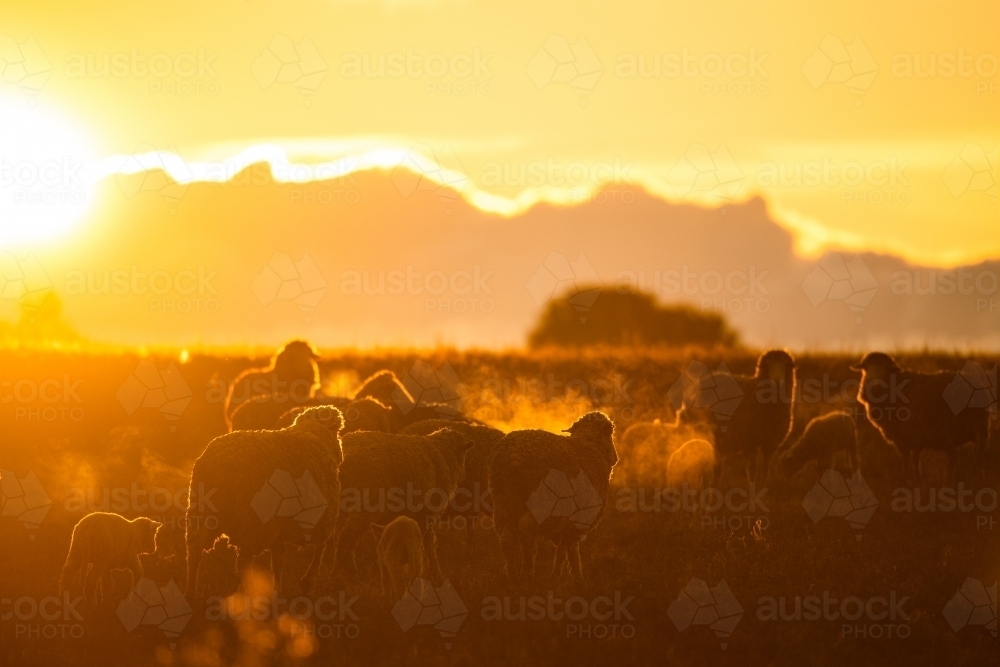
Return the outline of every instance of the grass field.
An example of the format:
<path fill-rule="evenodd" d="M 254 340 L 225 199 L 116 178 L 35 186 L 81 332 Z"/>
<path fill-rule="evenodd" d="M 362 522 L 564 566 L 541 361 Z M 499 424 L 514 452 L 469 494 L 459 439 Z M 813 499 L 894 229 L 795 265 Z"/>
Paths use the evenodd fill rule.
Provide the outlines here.
<path fill-rule="evenodd" d="M 986 627 L 992 613 L 994 635 L 1000 543 L 994 476 L 985 490 L 974 471 L 942 485 L 971 490 L 965 510 L 898 511 L 901 492 L 929 497 L 931 482 L 907 492 L 893 451 L 873 429 L 863 430 L 859 443 L 863 476 L 879 503 L 869 522 L 856 528 L 837 515 L 813 522 L 801 505 L 822 472 L 809 467 L 789 480 L 771 479 L 757 506 L 693 513 L 649 506 L 655 489 L 613 483 L 603 519 L 582 544 L 585 583 L 568 577 L 508 584 L 493 532 L 480 523 L 470 532 L 442 529 L 438 539 L 443 571 L 462 605 L 443 604 L 443 618 L 468 612 L 454 634 L 434 628 L 436 607 L 411 616 L 380 598 L 373 538 L 361 542 L 360 576 L 347 582 L 325 577 L 308 598 L 293 589 L 311 554 L 289 552 L 282 599 L 276 599 L 264 576 L 255 574 L 241 590 L 261 603 L 246 609 L 236 592 L 232 552 L 219 549 L 204 564 L 215 600 L 190 612 L 170 594 L 170 580 L 184 589 L 183 515 L 189 466 L 211 439 L 225 431 L 221 410 L 225 385 L 242 369 L 267 359 L 173 354 L 144 357 L 169 382 L 161 397 L 154 386 L 137 399 L 129 379 L 142 361 L 136 354 L 42 352 L 0 351 L 0 455 L 6 504 L 22 489 L 27 507 L 51 505 L 41 518 L 6 507 L 0 520 L 0 662 L 5 665 L 110 665 L 423 664 L 446 665 L 646 664 L 667 665 L 879 665 L 891 660 L 912 665 L 996 665 L 997 640 Z M 463 411 L 499 428 L 564 428 L 589 409 L 601 409 L 615 421 L 617 436 L 636 421 L 672 417 L 669 390 L 691 359 L 750 374 L 757 353 L 716 350 L 464 353 L 444 349 L 425 352 L 329 352 L 320 363 L 326 392 L 343 394 L 376 369 L 389 368 L 403 377 L 419 359 L 438 369 L 448 364 L 460 380 Z M 157 556 L 146 559 L 146 572 L 165 596 L 163 612 L 122 607 L 128 589 L 128 572 L 119 571 L 113 599 L 95 608 L 57 596 L 58 580 L 73 526 L 88 509 L 98 509 L 106 491 L 113 510 L 127 516 L 149 515 L 165 523 Z M 852 405 L 858 376 L 847 367 L 857 356 L 807 355 L 796 358 L 802 397 L 795 408 L 795 436 L 814 415 Z M 966 358 L 945 354 L 899 355 L 903 367 L 960 371 Z M 992 595 L 970 615 L 951 602 L 960 588 L 969 596 L 992 587 Z M 672 602 L 699 598 L 698 579 L 715 592 L 696 607 Z M 809 618 L 810 595 L 819 599 L 819 619 Z M 628 497 L 644 498 L 643 506 L 631 512 Z M 997 358 L 976 357 L 987 368 L 995 366 Z M 522 596 L 527 613 L 517 620 Z M 795 621 L 796 597 L 804 603 Z M 126 412 L 134 400 L 146 405 Z"/>

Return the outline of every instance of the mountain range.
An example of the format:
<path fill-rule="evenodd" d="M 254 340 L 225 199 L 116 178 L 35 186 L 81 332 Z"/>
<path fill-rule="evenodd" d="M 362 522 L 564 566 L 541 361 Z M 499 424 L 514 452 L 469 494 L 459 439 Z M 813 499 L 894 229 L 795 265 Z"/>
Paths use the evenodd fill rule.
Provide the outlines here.
<path fill-rule="evenodd" d="M 891 255 L 829 251 L 817 258 L 798 255 L 792 233 L 773 220 L 762 198 L 713 208 L 670 203 L 634 187 L 609 187 L 574 205 L 538 204 L 510 218 L 483 211 L 464 200 L 458 192 L 410 172 L 373 170 L 305 184 L 275 182 L 267 165 L 259 163 L 223 183 L 176 184 L 158 170 L 103 180 L 90 217 L 67 233 L 36 248 L 2 252 L 4 315 L 10 315 L 12 302 L 54 290 L 62 302 L 65 320 L 88 339 L 124 344 L 212 345 L 271 344 L 302 336 L 321 346 L 432 345 L 496 348 L 520 346 L 549 296 L 595 287 L 652 291 L 662 303 L 684 302 L 723 313 L 748 344 L 834 350 L 923 347 L 1000 349 L 1000 260 L 946 270 L 917 266 Z"/>

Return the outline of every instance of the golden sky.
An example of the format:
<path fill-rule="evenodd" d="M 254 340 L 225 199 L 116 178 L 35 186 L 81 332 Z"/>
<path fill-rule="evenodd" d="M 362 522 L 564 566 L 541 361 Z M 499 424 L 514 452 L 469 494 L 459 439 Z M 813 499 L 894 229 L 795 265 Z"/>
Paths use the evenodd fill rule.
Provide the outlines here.
<path fill-rule="evenodd" d="M 0 55 L 4 67 L 0 89 L 0 160 L 87 163 L 86 182 L 69 202 L 31 207 L 10 201 L 10 178 L 4 177 L 0 244 L 36 239 L 100 211 L 88 202 L 91 179 L 170 161 L 167 152 L 180 156 L 190 178 L 223 178 L 218 162 L 240 156 L 316 164 L 344 159 L 348 168 L 411 160 L 444 166 L 471 202 L 510 214 L 537 200 L 576 201 L 605 181 L 637 183 L 664 197 L 717 204 L 763 194 L 775 218 L 798 233 L 800 251 L 814 254 L 825 245 L 892 252 L 926 264 L 952 265 L 1000 256 L 997 147 L 1000 142 L 1000 4 L 935 2 L 744 3 L 562 2 L 373 2 L 224 0 L 157 3 L 116 1 L 67 3 L 37 0 L 5 4 L 0 11 Z M 151 150 L 162 154 L 128 160 Z"/>

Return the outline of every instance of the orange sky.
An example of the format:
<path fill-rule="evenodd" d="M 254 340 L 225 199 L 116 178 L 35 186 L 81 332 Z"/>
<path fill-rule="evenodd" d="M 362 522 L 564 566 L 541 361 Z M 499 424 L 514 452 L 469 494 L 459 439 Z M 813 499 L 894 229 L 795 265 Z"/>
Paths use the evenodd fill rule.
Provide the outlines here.
<path fill-rule="evenodd" d="M 778 220 L 798 232 L 800 250 L 813 254 L 827 244 L 894 252 L 927 264 L 947 265 L 1000 256 L 1000 222 L 996 188 L 1000 134 L 998 3 L 843 2 L 825 6 L 796 2 L 712 3 L 711 7 L 645 2 L 337 2 L 325 0 L 140 3 L 119 1 L 67 3 L 38 0 L 0 8 L 1 112 L 0 157 L 6 164 L 86 162 L 88 178 L 149 165 L 126 156 L 149 150 L 177 153 L 187 164 L 224 160 L 271 143 L 293 162 L 326 162 L 349 156 L 371 165 L 404 159 L 413 148 L 446 167 L 464 194 L 480 207 L 511 213 L 535 200 L 576 201 L 604 180 L 639 183 L 663 197 L 721 204 L 763 193 Z M 89 202 L 90 184 L 71 184 L 73 202 L 26 207 L 6 175 L 0 186 L 0 243 L 11 245 L 45 237 L 101 211 Z M 27 184 L 37 194 L 62 194 L 59 183 Z"/>

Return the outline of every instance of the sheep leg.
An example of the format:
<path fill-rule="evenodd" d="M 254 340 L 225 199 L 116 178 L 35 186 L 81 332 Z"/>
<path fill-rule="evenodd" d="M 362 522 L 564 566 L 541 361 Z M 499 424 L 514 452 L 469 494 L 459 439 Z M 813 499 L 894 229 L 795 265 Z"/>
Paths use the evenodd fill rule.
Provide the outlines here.
<path fill-rule="evenodd" d="M 569 548 L 568 558 L 574 578 L 579 582 L 584 582 L 580 551 L 580 544 L 579 540 L 574 540 Z"/>
<path fill-rule="evenodd" d="M 396 584 L 392 577 L 387 565 L 382 558 L 379 558 L 380 572 L 381 587 L 383 598 L 389 599 L 391 593 L 394 597 L 396 593 Z"/>
<path fill-rule="evenodd" d="M 200 563 L 206 549 L 212 548 L 217 535 L 211 535 L 206 532 L 192 530 L 190 520 L 186 536 L 187 550 L 187 566 L 185 596 L 189 601 L 196 595 L 198 571 Z"/>
<path fill-rule="evenodd" d="M 505 562 L 505 573 L 509 579 L 518 579 L 520 576 L 520 546 L 515 536 L 506 532 L 498 533 L 500 544 L 501 552 Z"/>
<path fill-rule="evenodd" d="M 131 558 L 128 569 L 130 573 L 132 580 L 131 586 L 133 587 L 138 579 L 142 579 L 144 576 L 144 569 L 138 556 L 138 553 Z"/>
<path fill-rule="evenodd" d="M 423 537 L 425 553 L 431 576 L 434 580 L 440 580 L 442 577 L 436 550 L 436 537 L 432 524 L 424 533 Z"/>
<path fill-rule="evenodd" d="M 246 589 L 250 570 L 254 559 L 254 555 L 250 554 L 249 550 L 241 547 L 238 551 L 236 564 L 237 574 L 242 586 Z"/>
<path fill-rule="evenodd" d="M 97 603 L 97 594 L 101 579 L 108 570 L 108 563 L 101 561 L 92 564 L 92 568 L 88 576 L 87 584 L 85 590 L 87 599 L 95 606 Z"/>
<path fill-rule="evenodd" d="M 285 543 L 280 541 L 276 544 L 272 545 L 270 549 L 273 587 L 275 596 L 280 595 L 282 587 L 282 572 L 284 565 L 286 550 Z"/>
<path fill-rule="evenodd" d="M 60 594 L 66 590 L 71 590 L 73 584 L 80 574 L 80 570 L 84 567 L 81 556 L 77 553 L 71 552 L 68 556 L 63 568 L 60 579 Z"/>
<path fill-rule="evenodd" d="M 563 560 L 567 557 L 566 548 L 562 543 L 556 544 L 552 568 L 549 574 L 549 579 L 558 579 L 561 572 Z"/>
<path fill-rule="evenodd" d="M 313 557 L 305 573 L 300 581 L 300 585 L 303 592 L 307 594 L 311 591 L 317 572 L 321 570 L 323 559 L 329 542 L 329 538 L 316 544 Z"/>

